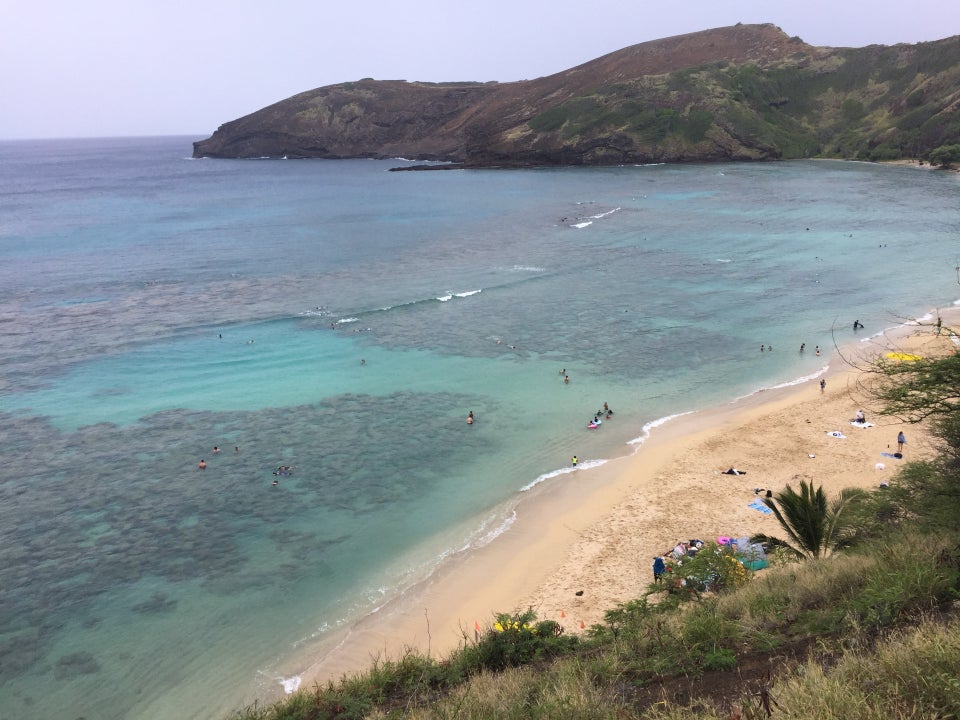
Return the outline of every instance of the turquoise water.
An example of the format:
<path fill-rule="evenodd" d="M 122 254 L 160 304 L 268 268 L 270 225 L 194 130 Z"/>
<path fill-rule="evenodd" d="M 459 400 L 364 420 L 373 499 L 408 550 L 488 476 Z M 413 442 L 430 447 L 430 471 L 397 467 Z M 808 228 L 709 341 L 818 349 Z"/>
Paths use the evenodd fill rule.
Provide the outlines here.
<path fill-rule="evenodd" d="M 565 472 L 574 453 L 587 465 L 622 453 L 657 420 L 821 371 L 835 342 L 851 341 L 855 317 L 874 333 L 957 298 L 958 177 L 952 174 L 839 162 L 414 173 L 386 172 L 402 162 L 188 160 L 191 138 L 144 139 L 0 143 L 0 689 L 0 718 L 47 718 L 70 711 L 88 718 L 213 718 L 246 701 L 275 698 L 297 670 L 292 660 L 433 569 L 445 556 L 489 539 L 509 523 L 511 504 L 525 488 Z M 585 425 L 605 401 L 617 414 L 596 432 Z M 294 466 L 293 475 L 272 475 L 280 465 Z"/>

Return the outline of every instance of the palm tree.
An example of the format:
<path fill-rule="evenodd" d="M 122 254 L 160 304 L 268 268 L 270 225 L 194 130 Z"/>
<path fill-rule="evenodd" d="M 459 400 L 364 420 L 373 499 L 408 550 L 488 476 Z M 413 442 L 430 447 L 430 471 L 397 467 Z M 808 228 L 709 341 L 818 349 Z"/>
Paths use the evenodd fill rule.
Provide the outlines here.
<path fill-rule="evenodd" d="M 750 539 L 754 542 L 765 543 L 769 546 L 783 548 L 798 557 L 814 559 L 826 556 L 841 546 L 847 538 L 849 527 L 841 521 L 846 508 L 865 493 L 861 490 L 852 487 L 841 491 L 838 497 L 829 503 L 821 486 L 814 490 L 812 484 L 801 479 L 799 494 L 789 484 L 772 498 L 764 498 L 763 502 L 771 509 L 789 539 L 785 540 L 761 534 Z"/>

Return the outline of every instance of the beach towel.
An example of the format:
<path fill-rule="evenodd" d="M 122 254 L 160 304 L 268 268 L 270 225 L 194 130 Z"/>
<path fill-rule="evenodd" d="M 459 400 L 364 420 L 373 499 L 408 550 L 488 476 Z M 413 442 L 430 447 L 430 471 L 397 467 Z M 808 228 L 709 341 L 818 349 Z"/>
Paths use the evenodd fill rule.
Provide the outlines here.
<path fill-rule="evenodd" d="M 898 459 L 902 459 L 903 456 L 902 453 L 896 452 L 898 453 L 881 452 L 880 454 L 885 457 L 895 458 Z"/>
<path fill-rule="evenodd" d="M 829 436 L 841 439 L 846 439 L 846 436 L 841 433 L 840 431 L 836 430 L 834 431 L 830 431 L 825 434 L 829 435 Z"/>
<path fill-rule="evenodd" d="M 770 508 L 760 500 L 755 500 L 747 505 L 749 507 L 759 511 L 765 514 L 770 514 L 774 511 Z"/>
<path fill-rule="evenodd" d="M 873 427 L 874 425 L 868 422 L 862 422 L 850 421 L 850 425 L 857 427 L 864 428 Z"/>

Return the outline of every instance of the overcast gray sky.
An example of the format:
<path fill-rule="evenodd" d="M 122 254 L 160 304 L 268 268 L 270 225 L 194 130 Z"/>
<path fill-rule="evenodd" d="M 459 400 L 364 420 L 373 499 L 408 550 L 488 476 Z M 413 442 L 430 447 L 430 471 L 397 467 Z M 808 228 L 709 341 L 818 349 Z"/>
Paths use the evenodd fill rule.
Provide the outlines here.
<path fill-rule="evenodd" d="M 354 2 L 338 0 L 0 0 L 0 139 L 21 138 L 183 134 L 206 137 L 221 124 L 307 89 L 363 78 L 435 81 L 511 81 L 549 75 L 635 43 L 737 23 L 771 23 L 813 45 L 854 47 L 926 41 L 960 34 L 960 0 L 696 0 L 581 0 L 423 0 Z"/>

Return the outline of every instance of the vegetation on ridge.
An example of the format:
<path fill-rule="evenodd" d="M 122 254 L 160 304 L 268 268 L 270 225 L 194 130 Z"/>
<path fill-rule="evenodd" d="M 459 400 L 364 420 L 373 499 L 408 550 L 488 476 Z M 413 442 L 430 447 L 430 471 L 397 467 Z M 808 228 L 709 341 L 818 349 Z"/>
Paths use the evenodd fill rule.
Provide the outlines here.
<path fill-rule="evenodd" d="M 333 158 L 356 157 L 401 157 L 459 162 L 468 167 L 605 164 L 718 160 L 762 160 L 819 157 L 873 160 L 920 158 L 942 166 L 960 161 L 960 36 L 911 45 L 828 48 L 811 46 L 771 25 L 737 25 L 639 44 L 545 78 L 511 83 L 430 83 L 364 80 L 319 88 L 292 97 L 222 126 L 209 138 L 194 144 L 194 156 L 235 157 L 274 156 Z"/>
<path fill-rule="evenodd" d="M 952 355 L 919 363 L 875 363 L 872 393 L 891 399 L 884 412 L 894 413 L 904 392 L 898 381 L 923 389 L 928 402 L 937 402 L 934 429 L 944 451 L 933 461 L 908 463 L 888 487 L 866 494 L 845 508 L 847 550 L 798 562 L 781 554 L 778 565 L 750 579 L 742 567 L 733 574 L 721 548 L 707 544 L 682 570 L 687 578 L 712 578 L 710 593 L 697 592 L 698 582 L 652 584 L 641 597 L 614 608 L 582 637 L 568 636 L 555 621 L 538 622 L 533 612 L 498 616 L 496 624 L 441 661 L 410 652 L 395 661 L 377 661 L 367 671 L 297 693 L 273 706 L 248 708 L 236 714 L 233 720 L 314 720 L 324 718 L 394 718 L 486 720 L 508 718 L 650 718 L 659 720 L 742 719 L 779 716 L 845 720 L 960 718 L 960 527 L 960 410 L 947 401 L 960 386 L 960 365 Z M 810 487 L 795 495 L 808 505 L 805 517 L 817 516 L 821 528 L 832 507 Z M 778 517 L 789 536 L 797 521 L 785 512 Z M 922 416 L 926 408 L 916 392 L 905 392 Z"/>

